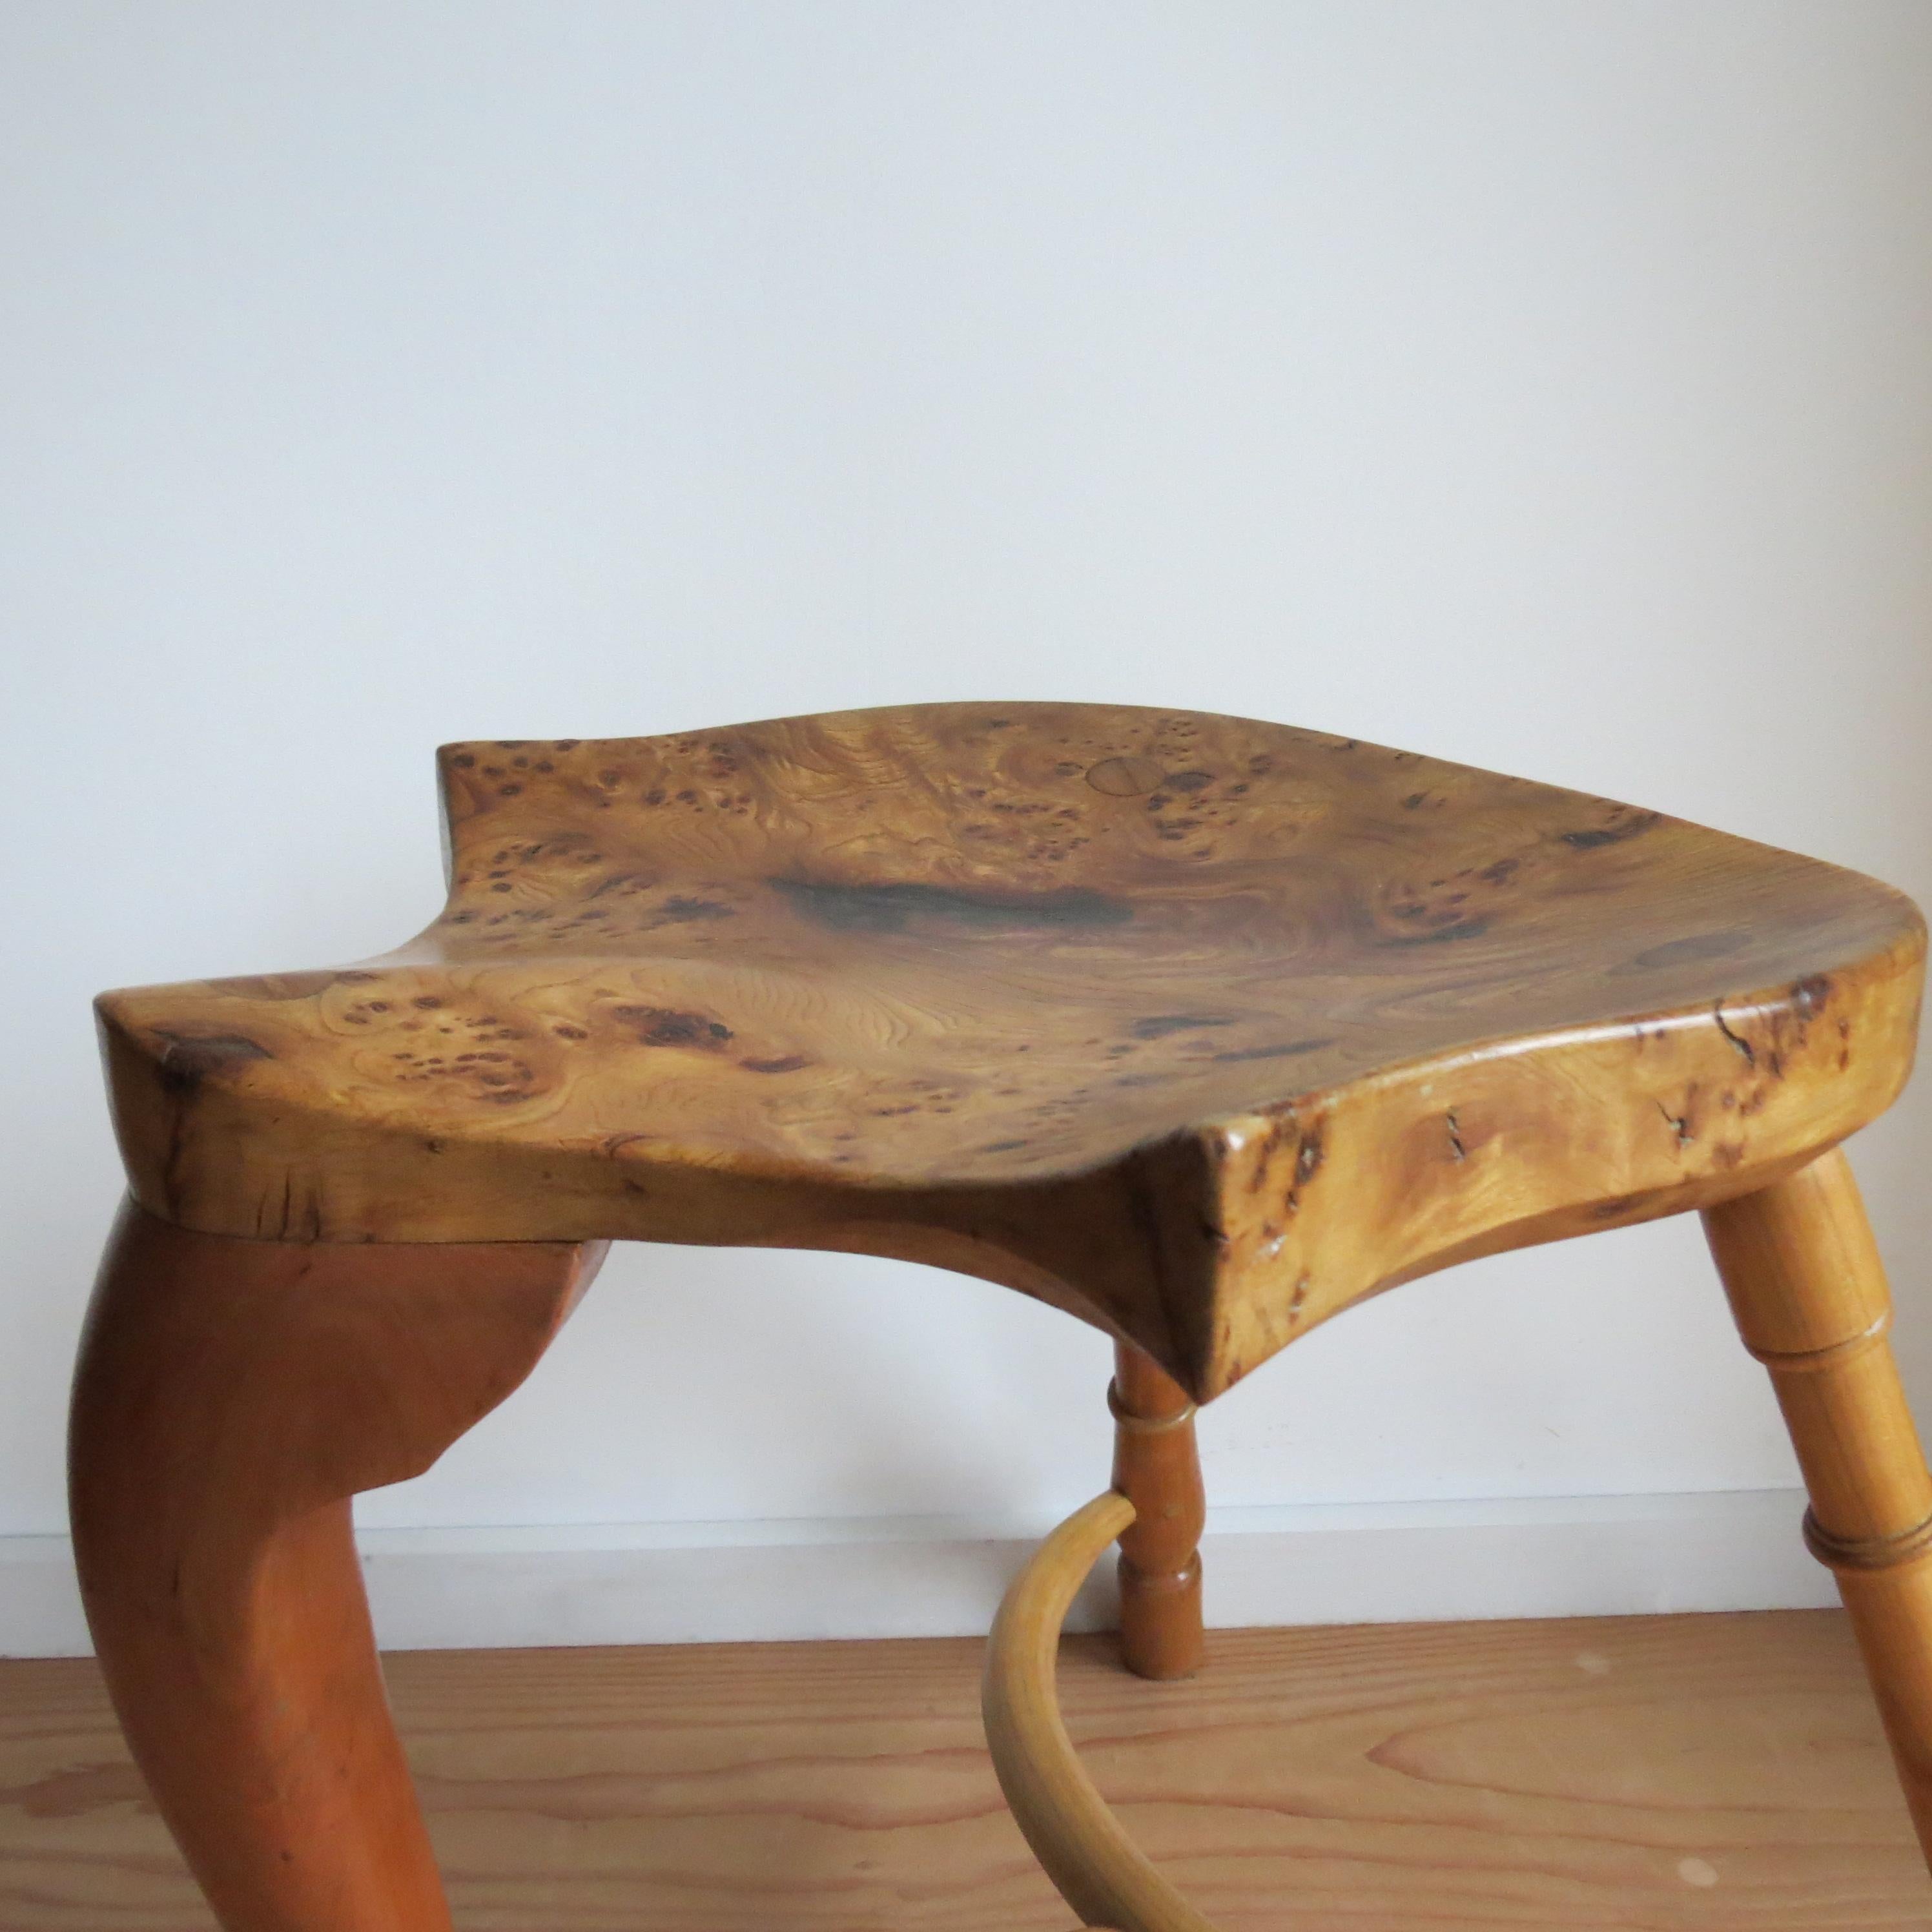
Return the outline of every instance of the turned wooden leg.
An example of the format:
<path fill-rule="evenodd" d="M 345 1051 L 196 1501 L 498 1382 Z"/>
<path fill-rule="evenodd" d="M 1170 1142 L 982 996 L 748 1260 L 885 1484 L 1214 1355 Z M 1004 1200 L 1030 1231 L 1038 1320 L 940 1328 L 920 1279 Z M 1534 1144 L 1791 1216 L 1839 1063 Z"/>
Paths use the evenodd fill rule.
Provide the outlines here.
<path fill-rule="evenodd" d="M 1116 1427 L 1112 1487 L 1134 1504 L 1136 1520 L 1119 1538 L 1122 1652 L 1128 1669 L 1144 1677 L 1162 1679 L 1184 1677 L 1198 1670 L 1204 1654 L 1201 1567 L 1198 1545 L 1204 1522 L 1204 1494 L 1196 1442 L 1194 1405 L 1176 1383 L 1142 1351 L 1121 1342 L 1116 1344 L 1116 1372 L 1108 1395 Z"/>
<path fill-rule="evenodd" d="M 88 1616 L 118 1713 L 158 1802 L 227 1932 L 445 1932 L 450 1920 L 382 1684 L 351 1531 L 350 1496 L 417 1474 L 524 1378 L 593 1273 L 602 1250 L 549 1244 L 304 1246 L 190 1234 L 128 1206 L 111 1237 L 84 1333 L 70 1414 L 70 1475 L 75 1551 Z"/>
<path fill-rule="evenodd" d="M 1835 1150 L 1785 1180 L 1706 1211 L 1706 1232 L 1745 1345 L 1769 1369 L 1810 1496 L 1804 1532 L 1811 1552 L 1833 1570 L 1861 1648 L 1920 1840 L 1932 1864 L 1932 1484 L 1887 1338 L 1892 1311 L 1886 1278 L 1848 1162 Z"/>

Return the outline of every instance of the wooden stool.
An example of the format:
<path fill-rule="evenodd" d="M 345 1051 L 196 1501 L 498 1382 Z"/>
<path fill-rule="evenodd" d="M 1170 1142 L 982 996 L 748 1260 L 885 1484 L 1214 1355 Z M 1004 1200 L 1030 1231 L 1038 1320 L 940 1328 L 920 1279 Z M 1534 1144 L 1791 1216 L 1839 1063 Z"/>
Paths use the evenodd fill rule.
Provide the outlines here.
<path fill-rule="evenodd" d="M 94 1294 L 74 1392 L 70 1470 L 76 1547 L 90 1622 L 133 1751 L 230 1932 L 430 1932 L 450 1922 L 378 1672 L 350 1523 L 352 1494 L 418 1473 L 523 1379 L 584 1291 L 609 1239 L 824 1248 L 904 1257 L 1006 1283 L 1102 1328 L 1118 1344 L 1115 1487 L 1055 1532 L 1009 1596 L 988 1657 L 990 1736 L 1012 1805 L 1047 1869 L 1086 1924 L 1155 1932 L 1204 1925 L 1124 1839 L 1070 1752 L 1052 1697 L 1053 1643 L 1080 1573 L 1119 1540 L 1126 1660 L 1148 1676 L 1184 1674 L 1199 1661 L 1202 1496 L 1192 1413 L 1294 1338 L 1372 1293 L 1469 1257 L 1698 1208 L 1748 1347 L 1770 1367 L 1810 1490 L 1810 1545 L 1839 1574 L 1922 1840 L 1932 1842 L 1932 1492 L 1887 1342 L 1888 1292 L 1840 1142 L 1893 1100 L 1911 1062 L 1924 932 L 1907 901 L 1861 876 L 1622 805 L 1321 734 L 1210 716 L 1080 706 L 956 704 L 839 714 L 647 740 L 479 742 L 442 754 L 452 896 L 421 938 L 368 964 L 116 992 L 98 1003 L 116 1121 L 131 1188 Z"/>

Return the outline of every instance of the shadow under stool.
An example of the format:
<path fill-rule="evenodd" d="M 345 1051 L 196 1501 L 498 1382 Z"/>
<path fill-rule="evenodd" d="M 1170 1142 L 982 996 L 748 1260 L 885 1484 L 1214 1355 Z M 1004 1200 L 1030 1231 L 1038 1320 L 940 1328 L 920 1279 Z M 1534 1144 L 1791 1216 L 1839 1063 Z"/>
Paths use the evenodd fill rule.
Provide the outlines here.
<path fill-rule="evenodd" d="M 228 1932 L 443 1932 L 448 1912 L 384 1697 L 350 1528 L 352 1495 L 417 1474 L 523 1380 L 584 1292 L 609 1240 L 819 1248 L 902 1257 L 1008 1285 L 1108 1331 L 1117 1343 L 1114 1486 L 1049 1537 L 1008 1594 L 988 1654 L 988 1731 L 1004 1786 L 1034 1851 L 1083 1923 L 1129 1932 L 1204 1932 L 1207 1924 L 1126 1839 L 1073 1756 L 1054 1699 L 1054 1645 L 1081 1576 L 1118 1541 L 1126 1661 L 1143 1676 L 1184 1676 L 1201 1660 L 1201 1486 L 1192 1413 L 1298 1336 L 1371 1294 L 1471 1257 L 1698 1209 L 1746 1346 L 1770 1369 L 1811 1496 L 1805 1538 L 1838 1576 L 1922 1843 L 1932 1844 L 1932 1487 L 1888 1348 L 1887 1286 L 1840 1143 L 1894 1099 L 1911 1064 L 1925 941 L 1910 903 L 1862 876 L 1626 806 L 1318 733 L 1198 713 L 1064 704 L 949 704 L 832 714 L 647 739 L 466 743 L 441 754 L 451 896 L 421 937 L 367 964 L 120 991 L 98 1003 L 116 1122 L 130 1187 L 91 1306 L 73 1397 L 70 1481 L 76 1553 L 91 1628 L 136 1759 Z"/>

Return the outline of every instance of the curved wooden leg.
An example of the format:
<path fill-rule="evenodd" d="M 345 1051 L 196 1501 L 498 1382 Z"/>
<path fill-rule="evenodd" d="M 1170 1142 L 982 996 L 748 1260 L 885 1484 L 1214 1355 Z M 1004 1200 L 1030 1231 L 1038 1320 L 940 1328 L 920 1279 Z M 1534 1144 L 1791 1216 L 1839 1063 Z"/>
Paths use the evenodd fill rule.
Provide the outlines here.
<path fill-rule="evenodd" d="M 1848 1162 L 1835 1150 L 1794 1175 L 1757 1192 L 1706 1210 L 1705 1228 L 1746 1346 L 1769 1369 L 1810 1496 L 1804 1534 L 1813 1553 L 1833 1569 L 1862 1651 L 1920 1840 L 1932 1865 L 1932 1484 L 1887 1338 L 1892 1311 L 1886 1278 Z"/>
<path fill-rule="evenodd" d="M 1135 1504 L 1136 1520 L 1119 1538 L 1123 1658 L 1129 1670 L 1148 1678 L 1165 1679 L 1189 1676 L 1201 1666 L 1204 1648 L 1201 1564 L 1198 1546 L 1204 1522 L 1204 1493 L 1195 1437 L 1195 1406 L 1183 1390 L 1144 1352 L 1124 1342 L 1116 1342 L 1116 1375 L 1108 1395 L 1116 1426 L 1112 1487 Z"/>
<path fill-rule="evenodd" d="M 111 1237 L 83 1335 L 70 1417 L 70 1473 L 75 1550 L 88 1616 L 118 1714 L 160 1806 L 227 1932 L 446 1932 L 449 1918 L 380 1678 L 350 1526 L 352 1494 L 416 1474 L 524 1378 L 594 1272 L 602 1250 L 564 1244 L 304 1246 L 193 1234 L 129 1205 Z"/>

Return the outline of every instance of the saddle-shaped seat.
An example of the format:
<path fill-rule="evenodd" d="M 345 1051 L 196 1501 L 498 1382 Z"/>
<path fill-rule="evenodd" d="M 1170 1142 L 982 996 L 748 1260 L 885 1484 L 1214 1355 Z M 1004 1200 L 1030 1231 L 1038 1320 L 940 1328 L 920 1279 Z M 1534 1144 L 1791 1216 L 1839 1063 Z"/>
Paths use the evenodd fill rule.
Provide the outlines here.
<path fill-rule="evenodd" d="M 100 1001 L 118 1129 L 136 1198 L 166 1221 L 200 1232 L 320 1242 L 611 1238 L 820 1246 L 906 1255 L 1010 1283 L 1094 1319 L 1147 1350 L 1198 1397 L 1212 1396 L 1308 1327 L 1379 1287 L 1478 1252 L 1705 1204 L 1754 1188 L 1841 1138 L 1889 1102 L 1909 1067 L 1924 937 L 1909 902 L 1859 875 L 1630 806 L 1316 732 L 1190 712 L 1065 704 L 970 704 L 854 712 L 646 739 L 464 743 L 442 753 L 451 896 L 420 938 L 362 965 L 118 992 Z"/>

